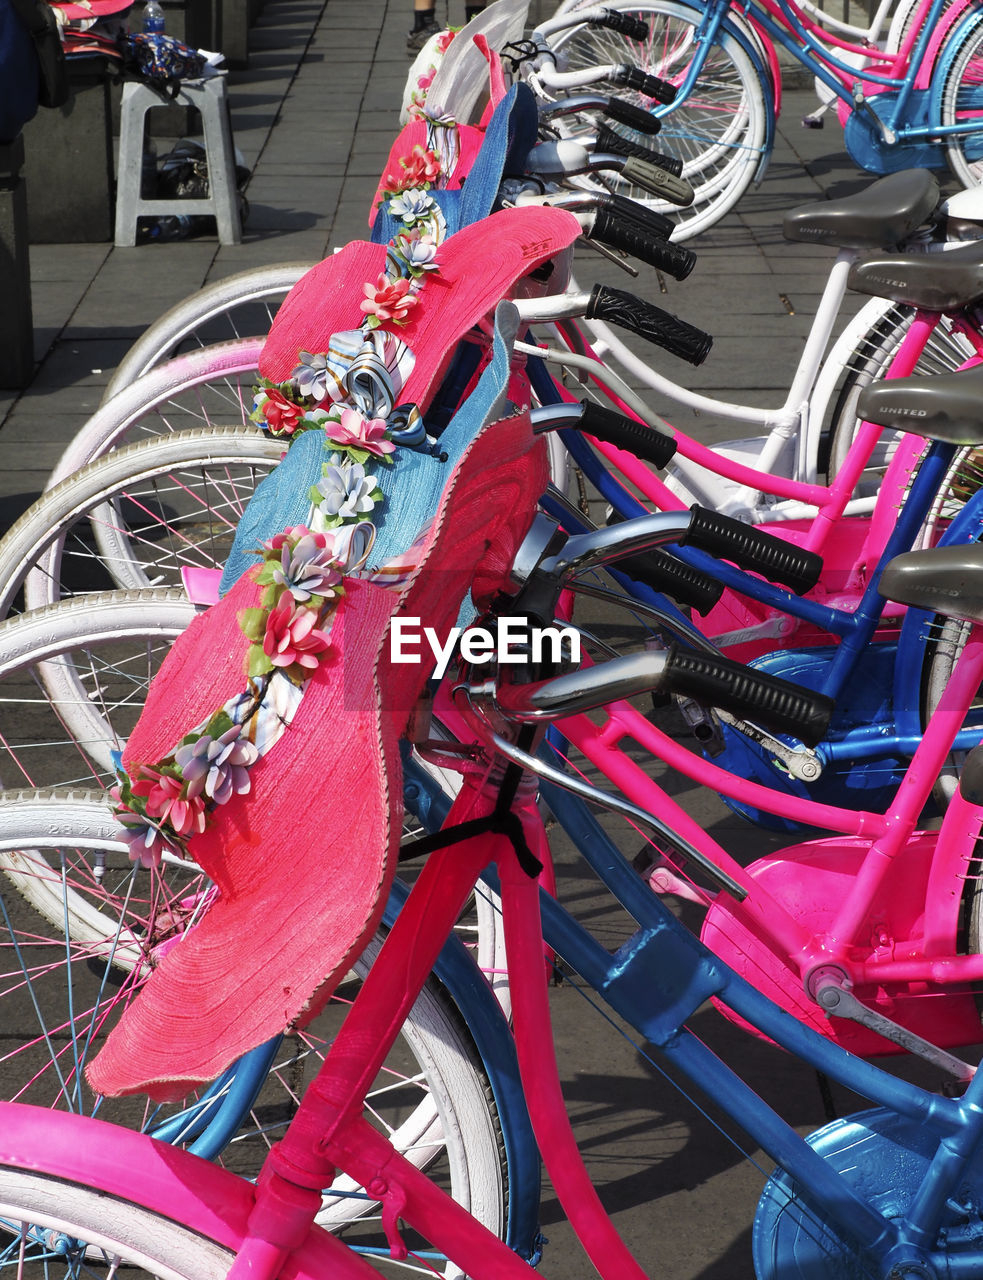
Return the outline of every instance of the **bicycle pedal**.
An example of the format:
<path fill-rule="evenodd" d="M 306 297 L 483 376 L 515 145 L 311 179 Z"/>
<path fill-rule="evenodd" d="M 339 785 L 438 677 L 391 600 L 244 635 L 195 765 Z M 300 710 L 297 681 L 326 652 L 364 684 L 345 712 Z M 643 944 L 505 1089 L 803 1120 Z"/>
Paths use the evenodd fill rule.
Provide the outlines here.
<path fill-rule="evenodd" d="M 824 118 L 816 118 L 809 116 L 804 116 L 801 121 L 801 127 L 809 129 L 822 130 L 824 127 Z"/>

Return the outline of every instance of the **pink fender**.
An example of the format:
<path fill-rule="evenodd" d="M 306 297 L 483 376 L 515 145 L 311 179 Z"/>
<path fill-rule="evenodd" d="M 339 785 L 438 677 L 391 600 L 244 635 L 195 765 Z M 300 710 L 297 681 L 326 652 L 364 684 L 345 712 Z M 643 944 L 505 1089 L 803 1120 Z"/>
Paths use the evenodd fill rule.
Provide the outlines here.
<path fill-rule="evenodd" d="M 255 1201 L 253 1184 L 203 1159 L 143 1135 L 89 1117 L 53 1112 L 22 1104 L 0 1103 L 0 1165 L 66 1178 L 122 1198 L 181 1223 L 235 1251 L 247 1236 L 247 1219 Z M 280 1273 L 282 1280 L 322 1280 L 326 1275 L 339 1280 L 377 1280 L 377 1272 L 325 1231 L 315 1228 Z"/>
<path fill-rule="evenodd" d="M 828 932 L 870 848 L 867 840 L 843 837 L 806 842 L 755 862 L 747 870 L 753 880 L 819 940 L 812 956 L 800 958 L 802 966 L 791 967 L 787 951 L 780 955 L 765 929 L 755 929 L 753 919 L 723 894 L 710 909 L 700 934 L 703 942 L 742 976 L 802 1022 L 851 1051 L 864 1056 L 900 1053 L 901 1048 L 853 1022 L 828 1017 L 804 990 L 802 970 L 824 963 L 855 962 L 859 972 L 866 959 L 885 962 L 923 955 L 924 912 L 927 885 L 940 879 L 934 866 L 937 833 L 913 834 L 874 896 L 865 922 L 868 942 L 863 948 L 853 947 L 845 957 L 822 951 L 821 940 Z M 968 985 L 961 991 L 924 982 L 857 985 L 853 991 L 862 1002 L 935 1044 L 946 1047 L 976 1043 L 980 1034 L 979 1012 Z M 954 946 L 955 928 L 950 918 L 947 949 Z M 722 1007 L 724 1014 L 751 1031 L 755 1030 Z M 950 892 L 943 901 L 951 916 L 953 898 Z"/>

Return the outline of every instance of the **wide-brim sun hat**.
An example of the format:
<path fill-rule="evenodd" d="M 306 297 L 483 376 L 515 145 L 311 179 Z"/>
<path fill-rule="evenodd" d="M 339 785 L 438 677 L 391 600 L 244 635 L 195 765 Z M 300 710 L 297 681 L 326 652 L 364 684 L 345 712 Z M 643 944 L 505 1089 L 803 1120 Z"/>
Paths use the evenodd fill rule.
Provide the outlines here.
<path fill-rule="evenodd" d="M 426 284 L 416 313 L 397 335 L 414 352 L 415 362 L 398 399 L 418 404 L 424 413 L 462 337 L 515 287 L 517 281 L 573 244 L 580 230 L 578 221 L 566 211 L 532 206 L 501 211 L 450 236 L 437 250 L 437 271 Z M 260 373 L 274 382 L 285 382 L 296 368 L 299 351 L 326 351 L 334 334 L 359 324 L 363 284 L 384 264 L 385 246 L 356 242 L 312 268 L 291 291 L 278 312 L 259 362 Z M 310 489 L 320 479 L 323 451 L 313 432 L 291 446 L 285 460 L 258 486 L 238 527 L 222 580 L 224 592 L 254 563 L 254 548 L 284 528 L 307 521 Z M 400 491 L 413 506 L 420 490 L 409 474 L 426 466 L 420 454 L 400 451 L 393 466 L 381 470 L 378 481 L 384 493 Z M 387 501 L 382 510 L 372 562 L 377 563 L 399 554 L 401 533 L 394 520 L 402 521 L 403 499 L 398 507 Z M 441 436 L 440 448 L 452 463 L 460 446 L 460 433 Z"/>
<path fill-rule="evenodd" d="M 70 22 L 78 22 L 111 17 L 124 17 L 133 6 L 131 0 L 69 0 L 50 0 L 51 6 Z"/>
<path fill-rule="evenodd" d="M 527 413 L 492 422 L 504 399 L 511 345 L 503 338 L 475 393 L 487 417 L 473 428 L 455 466 L 448 466 L 414 570 L 399 592 L 370 581 L 350 581 L 333 618 L 331 652 L 308 682 L 292 726 L 250 770 L 250 789 L 215 810 L 212 824 L 188 841 L 188 853 L 214 882 L 220 894 L 193 930 L 164 956 L 89 1068 L 91 1087 L 112 1094 L 144 1092 L 159 1100 L 179 1098 L 279 1031 L 301 1026 L 320 1010 L 379 921 L 392 877 L 401 828 L 402 798 L 398 741 L 429 672 L 428 664 L 394 665 L 387 641 L 393 614 L 416 618 L 445 638 L 476 575 L 490 591 L 510 564 L 548 478 L 544 448 L 532 435 Z M 162 664 L 123 757 L 131 778 L 143 763 L 161 760 L 193 725 L 242 688 L 245 640 L 239 625 L 241 610 L 255 606 L 260 588 L 249 574 L 224 599 L 196 619 Z"/>

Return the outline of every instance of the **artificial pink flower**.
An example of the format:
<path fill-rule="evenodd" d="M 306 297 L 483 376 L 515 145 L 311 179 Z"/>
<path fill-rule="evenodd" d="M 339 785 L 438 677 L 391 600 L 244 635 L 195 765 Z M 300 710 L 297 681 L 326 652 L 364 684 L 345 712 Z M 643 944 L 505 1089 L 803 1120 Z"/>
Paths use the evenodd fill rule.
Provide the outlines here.
<path fill-rule="evenodd" d="M 287 398 L 278 390 L 271 388 L 266 391 L 267 398 L 262 406 L 263 416 L 274 433 L 282 435 L 293 435 L 304 415 L 304 409 Z"/>
<path fill-rule="evenodd" d="M 437 52 L 441 54 L 445 53 L 457 33 L 456 31 L 446 30 L 437 37 L 436 48 Z"/>
<path fill-rule="evenodd" d="M 366 296 L 360 304 L 361 310 L 370 316 L 374 316 L 379 324 L 390 320 L 396 323 L 406 323 L 409 311 L 417 302 L 416 296 L 409 292 L 411 282 L 405 278 L 400 278 L 394 281 L 389 280 L 385 274 L 380 274 L 376 286 L 366 283 L 363 288 Z"/>
<path fill-rule="evenodd" d="M 330 419 L 323 425 L 329 442 L 340 446 L 357 448 L 378 456 L 395 452 L 395 444 L 386 438 L 387 422 L 383 419 L 365 419 L 358 411 L 346 406 L 341 408 L 338 420 Z"/>
<path fill-rule="evenodd" d="M 263 645 L 264 652 L 275 667 L 287 668 L 295 664 L 309 670 L 316 670 L 321 655 L 330 647 L 330 639 L 326 633 L 316 628 L 318 611 L 296 604 L 289 593 L 284 593 L 279 602 L 268 616 Z"/>
<path fill-rule="evenodd" d="M 278 551 L 287 543 L 295 539 L 299 540 L 306 537 L 311 537 L 314 541 L 314 545 L 320 549 L 324 549 L 327 545 L 326 535 L 322 533 L 314 533 L 305 525 L 301 524 L 289 527 L 280 533 L 274 535 L 263 545 L 271 550 Z"/>
<path fill-rule="evenodd" d="M 419 76 L 417 80 L 417 86 L 419 90 L 426 92 L 432 84 L 435 77 L 437 68 L 433 65 L 428 72 Z"/>
<path fill-rule="evenodd" d="M 409 158 L 401 158 L 400 163 L 405 172 L 401 185 L 409 187 L 417 187 L 436 182 L 441 175 L 441 165 L 439 157 L 434 153 L 420 144 L 415 144 Z"/>
<path fill-rule="evenodd" d="M 180 837 L 203 832 L 205 828 L 204 800 L 201 796 L 189 797 L 184 794 L 184 782 L 147 766 L 143 766 L 131 789 L 133 795 L 145 797 L 145 806 L 147 815 L 170 827 Z"/>

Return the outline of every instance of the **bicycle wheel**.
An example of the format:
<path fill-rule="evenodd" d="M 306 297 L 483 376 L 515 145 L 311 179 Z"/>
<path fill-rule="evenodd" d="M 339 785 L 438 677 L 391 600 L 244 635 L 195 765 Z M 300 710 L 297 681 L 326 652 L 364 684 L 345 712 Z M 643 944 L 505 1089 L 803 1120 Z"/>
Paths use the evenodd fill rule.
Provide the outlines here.
<path fill-rule="evenodd" d="M 177 1224 L 168 1205 L 154 1211 L 95 1185 L 82 1185 L 63 1176 L 56 1167 L 41 1170 L 0 1166 L 0 1273 L 22 1280 L 37 1276 L 114 1275 L 121 1271 L 136 1278 L 142 1275 L 168 1280 L 222 1280 L 233 1261 L 233 1242 L 212 1240 L 194 1228 Z M 47 1158 L 41 1153 L 38 1163 L 44 1165 Z"/>
<path fill-rule="evenodd" d="M 180 585 L 183 566 L 218 569 L 224 565 L 237 523 L 258 481 L 279 463 L 283 444 L 254 430 L 204 429 L 126 446 L 99 459 L 43 495 L 8 532 L 0 545 L 0 617 L 8 614 L 29 571 L 36 570 L 26 597 L 31 608 L 63 597 L 118 586 L 134 589 Z"/>
<path fill-rule="evenodd" d="M 71 441 L 53 469 L 46 488 L 53 487 L 111 449 L 148 437 L 167 436 L 176 432 L 203 428 L 226 427 L 255 430 L 249 418 L 253 405 L 253 387 L 257 380 L 257 366 L 265 339 L 250 338 L 192 351 L 151 371 L 102 405 Z"/>
<path fill-rule="evenodd" d="M 127 352 L 108 383 L 103 399 L 103 404 L 157 365 L 201 348 L 268 333 L 280 303 L 299 278 L 315 264 L 306 262 L 259 267 L 235 274 L 206 287 L 175 305 L 150 326 Z"/>
<path fill-rule="evenodd" d="M 946 41 L 939 55 L 938 63 L 941 86 L 939 120 L 944 127 L 975 122 L 979 123 L 979 129 L 968 133 L 945 135 L 946 158 L 953 175 L 967 188 L 977 187 L 983 179 L 983 21 L 973 21 L 970 25 L 960 24 Z"/>
<path fill-rule="evenodd" d="M 857 400 L 864 388 L 887 372 L 915 315 L 913 307 L 875 300 L 868 305 L 871 318 L 870 326 L 854 345 L 844 361 L 839 389 L 833 404 L 828 427 L 828 475 L 831 480 L 843 464 L 860 424 L 857 412 Z M 966 363 L 975 353 L 969 341 L 961 334 L 953 331 L 948 320 L 944 318 L 936 328 L 915 366 L 912 376 L 927 376 L 952 372 Z M 900 437 L 900 433 L 885 429 L 857 487 L 858 496 L 876 495 Z"/>
<path fill-rule="evenodd" d="M 752 181 L 766 144 L 769 106 L 768 74 L 737 35 L 724 30 L 708 51 L 699 80 L 692 93 L 662 114 L 663 125 L 656 147 L 683 160 L 683 175 L 694 187 L 694 202 L 687 210 L 656 200 L 643 190 L 612 176 L 610 187 L 677 220 L 676 242 L 685 240 L 720 220 L 734 205 Z M 676 0 L 644 0 L 615 7 L 643 20 L 651 28 L 649 37 L 640 43 L 612 31 L 584 26 L 571 28 L 557 35 L 554 45 L 572 71 L 608 63 L 632 63 L 677 85 L 681 84 L 695 54 L 703 47 L 694 38 L 703 16 L 699 10 Z M 619 95 L 647 110 L 652 108 L 651 100 L 619 89 Z M 644 144 L 651 141 L 621 126 L 614 126 L 633 142 Z M 571 137 L 589 126 L 570 122 Z"/>
<path fill-rule="evenodd" d="M 113 753 L 122 748 L 144 704 L 147 689 L 175 638 L 185 630 L 196 612 L 182 590 L 151 590 L 144 592 L 98 592 L 69 599 L 0 622 L 0 780 L 6 786 L 52 787 L 57 786 L 107 787 L 115 780 Z"/>
<path fill-rule="evenodd" d="M 195 1139 L 202 1125 L 194 1104 L 183 1109 L 151 1107 L 139 1098 L 111 1099 L 94 1096 L 85 1081 L 84 1068 L 163 951 L 176 945 L 206 907 L 211 890 L 192 864 L 174 862 L 152 872 L 131 865 L 107 803 L 96 795 L 35 792 L 0 796 L 0 849 L 17 869 L 4 868 L 22 894 L 5 894 L 0 902 L 4 962 L 0 980 L 8 1047 L 0 1059 L 1 1097 L 104 1118 L 129 1128 L 165 1133 L 178 1144 Z M 508 1182 L 503 1143 L 488 1081 L 462 1019 L 433 979 L 419 999 L 366 1102 L 368 1114 L 398 1150 L 439 1179 L 491 1229 L 503 1232 L 508 1210 Z M 247 1177 L 254 1177 L 269 1147 L 285 1127 L 378 950 L 378 939 L 363 955 L 324 1011 L 304 1032 L 284 1040 L 255 1102 L 246 1105 L 236 1137 L 219 1158 L 224 1165 Z M 376 1243 L 378 1205 L 348 1180 L 339 1177 L 325 1195 L 320 1221 L 370 1249 Z M 46 882 L 41 893 L 64 898 L 61 930 L 23 894 L 23 881 L 32 876 Z M 104 867 L 98 883 L 87 873 L 98 857 Z"/>

